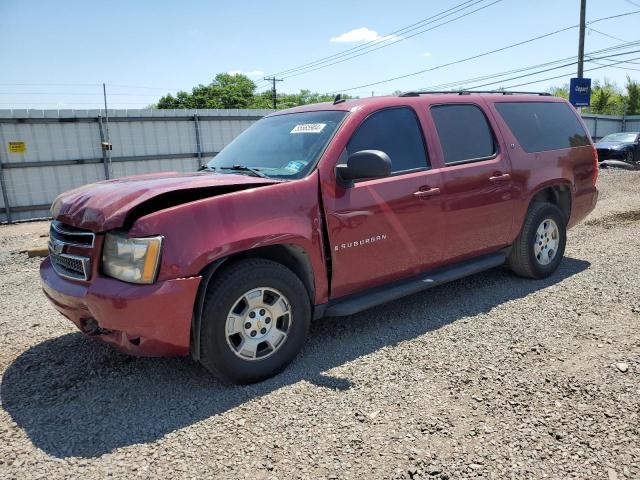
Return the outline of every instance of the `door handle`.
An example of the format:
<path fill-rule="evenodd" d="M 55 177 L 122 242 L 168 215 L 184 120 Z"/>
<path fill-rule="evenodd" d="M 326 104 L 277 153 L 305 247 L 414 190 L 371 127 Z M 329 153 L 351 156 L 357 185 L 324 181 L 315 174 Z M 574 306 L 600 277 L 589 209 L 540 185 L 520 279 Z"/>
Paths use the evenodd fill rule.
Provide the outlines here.
<path fill-rule="evenodd" d="M 489 177 L 489 180 L 492 182 L 508 180 L 511 178 L 510 175 L 511 174 L 505 173 L 503 174 L 499 174 Z"/>
<path fill-rule="evenodd" d="M 413 196 L 417 198 L 422 198 L 420 199 L 428 198 L 432 196 L 440 194 L 440 188 L 428 188 L 424 190 L 419 190 L 413 193 Z"/>

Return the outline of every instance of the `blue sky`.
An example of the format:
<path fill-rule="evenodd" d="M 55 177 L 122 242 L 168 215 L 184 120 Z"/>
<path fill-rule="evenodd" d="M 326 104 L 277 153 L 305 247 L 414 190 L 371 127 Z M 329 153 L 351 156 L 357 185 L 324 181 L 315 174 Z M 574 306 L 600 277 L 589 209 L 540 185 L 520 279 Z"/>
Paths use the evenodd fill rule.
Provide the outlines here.
<path fill-rule="evenodd" d="M 579 0 L 504 0 L 443 26 L 411 38 L 401 35 L 388 40 L 388 33 L 460 4 L 463 0 L 422 1 L 412 0 L 303 2 L 286 0 L 267 2 L 241 0 L 227 1 L 80 1 L 0 0 L 0 108 L 100 108 L 102 82 L 107 83 L 110 108 L 140 108 L 157 100 L 160 95 L 211 81 L 216 72 L 246 72 L 261 85 L 263 76 L 285 70 L 374 41 L 377 46 L 397 41 L 392 45 L 348 61 L 280 81 L 278 88 L 289 93 L 304 88 L 322 92 L 333 92 L 429 68 L 491 50 L 578 23 Z M 446 83 L 516 69 L 576 55 L 579 30 L 575 29 L 486 57 L 395 81 L 348 91 L 359 96 L 377 95 Z M 640 38 L 640 13 L 593 24 L 586 37 L 587 53 Z M 640 10 L 640 0 L 587 0 L 587 20 Z M 640 60 L 585 73 L 595 79 L 609 78 L 622 86 L 627 74 L 640 80 Z M 541 90 L 567 82 L 573 66 L 517 81 L 503 82 L 504 86 L 566 73 L 566 78 L 525 86 L 520 89 Z M 485 0 L 462 13 L 487 5 L 496 0 Z M 640 53 L 613 58 L 617 60 L 640 57 Z"/>

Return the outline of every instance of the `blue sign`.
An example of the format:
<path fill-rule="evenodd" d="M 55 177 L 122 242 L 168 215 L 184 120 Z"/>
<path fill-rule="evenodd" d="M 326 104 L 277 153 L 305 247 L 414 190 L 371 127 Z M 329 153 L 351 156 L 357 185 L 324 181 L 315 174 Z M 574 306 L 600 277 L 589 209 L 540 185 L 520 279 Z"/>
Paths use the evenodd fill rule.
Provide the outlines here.
<path fill-rule="evenodd" d="M 576 107 L 590 106 L 591 86 L 591 79 L 587 78 L 571 78 L 570 82 L 569 97 L 570 103 Z"/>

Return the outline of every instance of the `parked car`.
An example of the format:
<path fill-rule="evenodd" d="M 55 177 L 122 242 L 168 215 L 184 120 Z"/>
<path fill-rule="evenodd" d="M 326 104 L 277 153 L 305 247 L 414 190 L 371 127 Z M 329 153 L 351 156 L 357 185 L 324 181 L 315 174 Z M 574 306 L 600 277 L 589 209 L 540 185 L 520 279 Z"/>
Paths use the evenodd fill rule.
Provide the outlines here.
<path fill-rule="evenodd" d="M 597 142 L 596 145 L 599 161 L 610 160 L 608 159 L 620 160 L 630 164 L 640 163 L 640 132 L 622 132 L 607 135 Z"/>
<path fill-rule="evenodd" d="M 197 173 L 160 173 L 116 179 L 88 185 L 60 195 L 53 204 L 49 255 L 41 265 L 42 287 L 54 306 L 86 334 L 137 356 L 190 355 L 224 380 L 240 383 L 256 382 L 276 374 L 292 361 L 304 344 L 312 318 L 349 315 L 428 288 L 507 263 L 517 275 L 537 279 L 552 275 L 563 258 L 567 229 L 581 221 L 596 205 L 597 155 L 589 135 L 576 111 L 563 99 L 531 94 L 414 93 L 310 105 L 273 113 L 247 129 Z"/>

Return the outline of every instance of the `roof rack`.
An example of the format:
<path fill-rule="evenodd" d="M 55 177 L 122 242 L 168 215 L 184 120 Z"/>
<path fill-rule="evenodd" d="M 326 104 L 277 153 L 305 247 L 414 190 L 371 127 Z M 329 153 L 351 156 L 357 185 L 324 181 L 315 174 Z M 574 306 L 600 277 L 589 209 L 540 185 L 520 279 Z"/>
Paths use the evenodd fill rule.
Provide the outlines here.
<path fill-rule="evenodd" d="M 414 97 L 419 96 L 425 94 L 448 94 L 467 95 L 480 93 L 481 94 L 500 94 L 504 95 L 521 94 L 535 95 L 546 96 L 551 96 L 551 94 L 547 92 L 540 92 L 518 91 L 507 91 L 495 90 L 479 91 L 475 90 L 471 91 L 467 90 L 462 90 L 458 91 L 412 91 L 404 92 L 399 95 L 401 97 Z"/>

